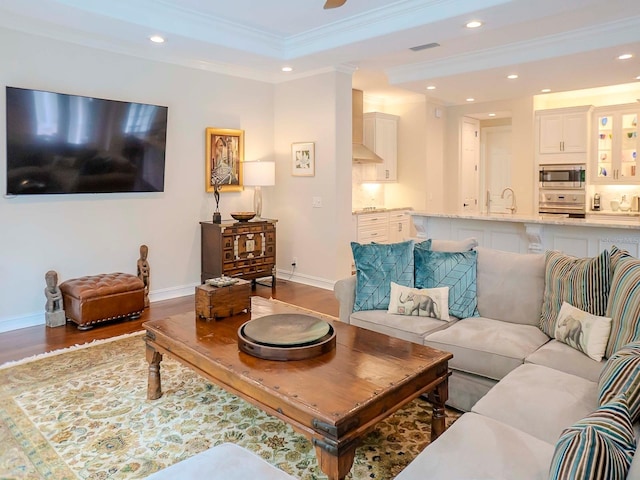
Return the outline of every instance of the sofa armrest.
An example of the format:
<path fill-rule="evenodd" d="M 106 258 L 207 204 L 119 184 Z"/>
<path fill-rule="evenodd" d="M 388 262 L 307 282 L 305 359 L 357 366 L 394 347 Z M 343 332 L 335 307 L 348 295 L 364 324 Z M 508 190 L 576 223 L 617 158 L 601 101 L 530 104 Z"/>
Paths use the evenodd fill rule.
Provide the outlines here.
<path fill-rule="evenodd" d="M 355 301 L 356 283 L 356 275 L 339 280 L 334 284 L 334 294 L 339 302 L 339 320 L 345 323 L 350 323 L 350 316 L 353 311 Z"/>

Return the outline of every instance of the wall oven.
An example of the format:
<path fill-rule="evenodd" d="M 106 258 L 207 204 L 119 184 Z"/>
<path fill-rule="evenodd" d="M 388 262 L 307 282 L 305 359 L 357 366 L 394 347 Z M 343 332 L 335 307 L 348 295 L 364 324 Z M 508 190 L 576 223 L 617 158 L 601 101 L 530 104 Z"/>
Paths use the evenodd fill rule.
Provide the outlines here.
<path fill-rule="evenodd" d="M 586 210 L 586 196 L 585 191 L 569 190 L 564 191 L 560 190 L 553 191 L 541 189 L 539 195 L 539 214 L 547 216 L 559 216 L 573 218 L 585 218 Z"/>
<path fill-rule="evenodd" d="M 540 165 L 539 170 L 539 185 L 540 189 L 585 189 L 586 179 L 585 165 Z"/>

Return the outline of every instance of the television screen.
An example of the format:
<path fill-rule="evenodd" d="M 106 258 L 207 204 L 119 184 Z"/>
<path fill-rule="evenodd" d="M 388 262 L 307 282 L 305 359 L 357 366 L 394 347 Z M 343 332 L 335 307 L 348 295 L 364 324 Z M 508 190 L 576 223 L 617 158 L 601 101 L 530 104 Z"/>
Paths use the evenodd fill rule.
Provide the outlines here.
<path fill-rule="evenodd" d="M 7 163 L 7 195 L 130 192 L 164 192 L 165 151 L 168 107 L 87 97 L 11 87 L 6 87 Z"/>

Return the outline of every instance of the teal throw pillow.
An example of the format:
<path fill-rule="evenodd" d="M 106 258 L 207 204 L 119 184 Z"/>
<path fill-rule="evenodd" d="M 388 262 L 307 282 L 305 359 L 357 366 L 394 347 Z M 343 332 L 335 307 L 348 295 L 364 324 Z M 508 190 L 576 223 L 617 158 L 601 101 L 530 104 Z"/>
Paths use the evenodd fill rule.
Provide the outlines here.
<path fill-rule="evenodd" d="M 556 444 L 549 475 L 550 480 L 599 480 L 603 479 L 612 480 L 625 480 L 630 468 L 636 445 L 634 434 L 625 396 L 620 395 L 585 418 L 564 430 Z"/>
<path fill-rule="evenodd" d="M 457 252 L 437 252 L 426 248 L 421 244 L 417 244 L 414 250 L 415 274 L 415 288 L 433 288 L 449 286 L 449 314 L 459 318 L 465 318 L 479 315 L 477 309 L 477 294 L 476 283 L 477 261 L 477 252 L 473 251 Z"/>
<path fill-rule="evenodd" d="M 387 310 L 389 305 L 391 282 L 410 287 L 414 287 L 414 266 L 413 247 L 414 241 L 409 241 L 392 244 L 360 244 L 352 241 L 351 246 L 356 269 L 356 294 L 353 311 L 370 310 Z"/>

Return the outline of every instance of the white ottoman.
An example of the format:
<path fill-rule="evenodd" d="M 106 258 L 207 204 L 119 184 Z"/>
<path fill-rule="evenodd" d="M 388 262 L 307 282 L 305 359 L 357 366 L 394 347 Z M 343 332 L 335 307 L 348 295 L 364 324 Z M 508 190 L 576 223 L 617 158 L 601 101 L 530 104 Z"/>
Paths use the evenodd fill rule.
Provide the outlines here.
<path fill-rule="evenodd" d="M 205 479 L 238 480 L 256 479 L 267 480 L 295 480 L 293 477 L 280 470 L 253 453 L 237 445 L 230 443 L 224 443 L 200 453 L 192 457 L 146 477 L 150 480 L 183 480 L 194 479 L 201 480 Z"/>

